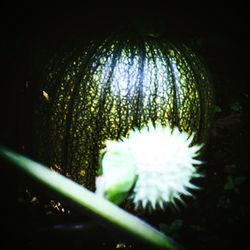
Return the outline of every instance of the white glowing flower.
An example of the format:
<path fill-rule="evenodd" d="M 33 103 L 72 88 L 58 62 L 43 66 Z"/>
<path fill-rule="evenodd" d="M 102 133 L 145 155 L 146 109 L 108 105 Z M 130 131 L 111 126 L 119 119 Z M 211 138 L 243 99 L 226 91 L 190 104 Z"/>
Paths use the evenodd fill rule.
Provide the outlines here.
<path fill-rule="evenodd" d="M 193 165 L 201 164 L 201 161 L 195 159 L 202 145 L 197 145 L 190 147 L 194 134 L 189 136 L 185 133 L 181 133 L 176 127 L 173 131 L 168 127 L 163 128 L 158 124 L 154 129 L 153 125 L 148 128 L 144 128 L 140 131 L 135 131 L 131 133 L 127 142 L 128 143 L 136 163 L 136 171 L 138 178 L 133 191 L 132 197 L 136 206 L 142 205 L 143 208 L 150 207 L 155 209 L 157 205 L 163 209 L 165 203 L 174 203 L 176 199 L 181 199 L 181 195 L 191 195 L 188 189 L 198 188 L 190 182 L 193 177 L 199 177 L 196 167 Z"/>
<path fill-rule="evenodd" d="M 128 137 L 119 142 L 112 142 L 112 147 L 109 151 L 110 142 L 107 143 L 107 151 L 103 158 L 103 182 L 109 182 L 109 190 L 112 185 L 112 193 L 119 196 L 119 192 L 121 193 L 120 187 L 123 186 L 123 191 L 133 188 L 130 197 L 133 201 L 136 207 L 142 206 L 144 208 L 155 209 L 159 207 L 163 209 L 165 204 L 169 203 L 174 204 L 176 199 L 181 200 L 181 195 L 191 195 L 188 189 L 196 189 L 197 187 L 191 183 L 192 178 L 201 176 L 197 171 L 196 165 L 201 164 L 201 161 L 197 160 L 198 153 L 202 146 L 198 145 L 190 146 L 193 140 L 194 134 L 190 136 L 184 132 L 180 132 L 177 127 L 171 130 L 169 126 L 163 127 L 160 125 L 150 125 L 140 130 L 135 130 L 130 133 Z M 109 165 L 113 165 L 113 171 L 107 171 Z M 134 173 L 138 178 L 132 177 Z M 129 181 L 130 184 L 126 186 Z"/>

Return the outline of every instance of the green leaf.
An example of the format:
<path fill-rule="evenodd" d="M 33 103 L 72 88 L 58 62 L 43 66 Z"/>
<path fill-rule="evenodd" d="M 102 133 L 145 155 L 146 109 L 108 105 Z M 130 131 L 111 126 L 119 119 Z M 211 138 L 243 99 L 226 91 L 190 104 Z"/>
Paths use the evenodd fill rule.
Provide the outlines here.
<path fill-rule="evenodd" d="M 222 112 L 222 108 L 217 105 L 214 107 L 214 112 L 217 113 L 218 113 Z"/>
<path fill-rule="evenodd" d="M 154 247 L 173 250 L 181 249 L 181 246 L 165 235 L 137 217 L 127 212 L 105 199 L 99 197 L 92 192 L 66 177 L 49 169 L 45 166 L 26 157 L 12 151 L 4 147 L 0 146 L 0 156 L 11 163 L 20 170 L 58 195 L 64 198 L 70 206 L 85 214 L 88 210 L 93 217 L 102 218 L 104 223 L 108 225 L 112 224 L 122 231 L 127 233 L 137 239 Z"/>
<path fill-rule="evenodd" d="M 183 220 L 179 219 L 178 219 L 174 221 L 173 221 L 171 225 L 171 230 L 174 232 L 178 230 L 180 230 L 183 225 Z"/>
<path fill-rule="evenodd" d="M 231 110 L 235 112 L 241 112 L 242 110 L 242 105 L 238 102 L 234 102 L 236 103 L 232 103 L 230 106 Z"/>
<path fill-rule="evenodd" d="M 159 227 L 161 231 L 167 234 L 172 234 L 181 229 L 183 225 L 183 220 L 179 219 L 177 219 L 173 221 L 170 225 L 164 224 L 159 224 Z"/>
<path fill-rule="evenodd" d="M 227 190 L 237 190 L 237 187 L 245 182 L 247 178 L 244 176 L 240 176 L 236 177 L 228 176 L 226 184 L 224 185 L 224 189 Z"/>
<path fill-rule="evenodd" d="M 230 175 L 227 179 L 227 181 L 225 185 L 224 186 L 224 190 L 233 190 L 235 187 L 235 183 L 234 185 L 233 179 Z"/>
<path fill-rule="evenodd" d="M 240 177 L 235 177 L 234 180 L 235 185 L 239 185 L 243 184 L 246 180 L 247 178 L 244 176 L 238 176 Z"/>

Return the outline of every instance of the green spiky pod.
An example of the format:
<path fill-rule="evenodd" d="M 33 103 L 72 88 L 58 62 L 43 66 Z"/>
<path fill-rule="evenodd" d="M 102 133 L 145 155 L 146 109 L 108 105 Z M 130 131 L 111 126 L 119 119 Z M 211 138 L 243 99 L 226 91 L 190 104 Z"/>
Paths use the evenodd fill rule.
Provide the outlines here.
<path fill-rule="evenodd" d="M 159 208 L 164 210 L 166 206 L 171 205 L 176 206 L 176 200 L 182 201 L 183 196 L 192 196 L 191 189 L 198 189 L 197 185 L 192 184 L 193 179 L 201 176 L 198 165 L 203 163 L 197 158 L 203 145 L 192 145 L 194 134 L 190 135 L 184 132 L 180 132 L 178 128 L 171 129 L 169 126 L 164 127 L 158 124 L 154 126 L 151 123 L 140 130 L 131 131 L 128 138 L 124 138 L 120 141 L 107 141 L 107 148 L 101 164 L 103 170 L 101 176 L 97 177 L 96 182 L 97 189 L 96 193 L 119 205 L 128 195 L 134 206 L 135 209 L 139 208 L 145 211 L 151 211 Z"/>
<path fill-rule="evenodd" d="M 173 43 L 153 37 L 139 36 L 126 37 L 119 35 L 115 35 L 101 41 L 92 41 L 87 45 L 54 57 L 48 65 L 42 77 L 37 100 L 36 123 L 37 134 L 35 138 L 38 154 L 37 158 L 45 164 L 68 176 L 91 190 L 95 190 L 95 179 L 98 174 L 98 163 L 101 150 L 105 149 L 107 140 L 116 141 L 128 137 L 129 131 L 142 128 L 149 123 L 158 123 L 164 126 L 176 127 L 190 135 L 195 132 L 193 143 L 202 143 L 206 141 L 211 123 L 213 104 L 213 90 L 209 75 L 206 68 L 198 55 L 185 44 Z"/>

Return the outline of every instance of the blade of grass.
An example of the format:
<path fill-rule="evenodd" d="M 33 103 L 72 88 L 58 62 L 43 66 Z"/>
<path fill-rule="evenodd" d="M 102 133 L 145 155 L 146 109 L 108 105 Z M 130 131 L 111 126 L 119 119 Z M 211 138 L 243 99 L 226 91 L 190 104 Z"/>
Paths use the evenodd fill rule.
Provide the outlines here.
<path fill-rule="evenodd" d="M 145 243 L 149 244 L 153 247 L 172 250 L 182 249 L 179 245 L 171 239 L 153 227 L 137 217 L 129 213 L 110 202 L 96 195 L 92 192 L 82 186 L 62 175 L 51 170 L 45 166 L 26 157 L 2 146 L 0 146 L 0 155 L 6 160 L 10 162 L 24 172 L 39 182 L 63 197 L 67 200 L 71 201 L 70 205 L 72 206 L 72 202 L 77 205 L 81 208 L 81 212 L 86 212 L 87 209 L 92 215 L 96 215 L 103 218 L 105 222 L 111 223 L 123 231 L 140 240 Z"/>

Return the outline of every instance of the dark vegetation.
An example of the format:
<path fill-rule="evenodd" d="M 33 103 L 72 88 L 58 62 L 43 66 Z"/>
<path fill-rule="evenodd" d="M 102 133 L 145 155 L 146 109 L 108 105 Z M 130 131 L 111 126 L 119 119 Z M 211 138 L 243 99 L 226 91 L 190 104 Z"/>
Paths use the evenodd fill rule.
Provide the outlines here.
<path fill-rule="evenodd" d="M 196 199 L 186 199 L 186 206 L 180 205 L 179 211 L 168 209 L 164 212 L 142 217 L 181 243 L 190 250 L 225 249 L 248 249 L 239 247 L 247 242 L 250 210 L 249 195 L 249 112 L 249 93 L 247 87 L 249 80 L 249 49 L 247 33 L 247 17 L 243 6 L 212 7 L 180 6 L 176 8 L 165 7 L 157 9 L 108 9 L 96 10 L 87 6 L 76 8 L 62 5 L 58 7 L 33 7 L 27 6 L 6 8 L 6 13 L 1 21 L 4 25 L 1 52 L 2 72 L 1 93 L 1 120 L 0 143 L 13 149 L 32 156 L 32 134 L 33 90 L 36 84 L 33 80 L 40 72 L 42 66 L 54 52 L 61 48 L 64 44 L 77 38 L 86 39 L 108 33 L 124 25 L 133 25 L 143 31 L 149 29 L 160 33 L 164 36 L 190 42 L 195 46 L 206 62 L 213 78 L 216 97 L 215 115 L 210 137 L 204 156 L 204 166 L 205 178 L 198 180 L 202 190 L 195 193 Z M 67 215 L 62 215 L 57 209 L 52 210 L 44 205 L 50 199 L 49 194 L 34 183 L 13 170 L 11 166 L 1 161 L 1 222 L 2 239 L 0 249 L 11 249 L 14 242 L 29 249 L 45 248 L 70 249 L 85 249 L 89 244 L 94 249 L 140 249 L 137 244 L 118 234 L 111 233 L 109 228 L 98 228 L 89 217 L 80 215 L 73 211 Z M 33 192 L 42 196 L 41 202 L 34 197 Z"/>

